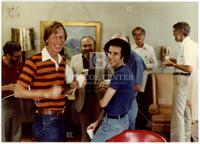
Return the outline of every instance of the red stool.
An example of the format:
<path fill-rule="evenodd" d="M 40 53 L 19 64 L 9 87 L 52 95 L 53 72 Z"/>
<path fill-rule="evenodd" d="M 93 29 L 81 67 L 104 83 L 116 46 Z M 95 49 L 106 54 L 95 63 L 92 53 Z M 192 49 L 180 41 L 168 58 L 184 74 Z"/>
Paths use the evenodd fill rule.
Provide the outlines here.
<path fill-rule="evenodd" d="M 106 141 L 109 142 L 167 142 L 162 136 L 157 133 L 151 131 L 143 130 L 126 130 L 121 133 L 113 137 Z"/>

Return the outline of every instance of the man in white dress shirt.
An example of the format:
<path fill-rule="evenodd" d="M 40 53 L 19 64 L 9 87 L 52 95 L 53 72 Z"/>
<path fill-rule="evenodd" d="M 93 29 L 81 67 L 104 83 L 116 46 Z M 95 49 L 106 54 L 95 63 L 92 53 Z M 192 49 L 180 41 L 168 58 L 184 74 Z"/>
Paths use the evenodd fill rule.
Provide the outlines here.
<path fill-rule="evenodd" d="M 136 128 L 139 129 L 146 129 L 147 119 L 146 117 L 148 112 L 147 111 L 148 108 L 143 106 L 145 105 L 148 106 L 146 105 L 144 100 L 148 99 L 145 96 L 144 92 L 148 75 L 148 74 L 152 72 L 153 69 L 157 67 L 157 64 L 155 52 L 153 48 L 149 45 L 145 43 L 144 44 L 145 34 L 145 30 L 141 27 L 135 27 L 132 31 L 132 35 L 134 39 L 135 42 L 136 43 L 131 46 L 134 51 L 142 58 L 145 64 L 145 68 L 146 67 L 144 71 L 143 84 L 141 91 L 138 94 L 137 98 L 139 109 L 138 118 L 137 116 L 136 124 Z"/>
<path fill-rule="evenodd" d="M 144 91 L 146 83 L 147 76 L 148 74 L 147 72 L 152 72 L 150 71 L 154 70 L 152 69 L 157 67 L 157 62 L 155 52 L 152 46 L 148 45 L 149 44 L 144 43 L 145 35 L 146 32 L 145 31 L 142 27 L 137 27 L 132 30 L 132 34 L 135 42 L 136 43 L 131 46 L 134 51 L 139 55 L 141 56 L 144 62 L 146 67 L 146 71 L 144 78 L 143 88 L 142 91 Z M 145 78 L 146 76 L 146 80 Z"/>
<path fill-rule="evenodd" d="M 198 45 L 194 41 L 190 39 L 189 35 L 190 31 L 190 27 L 188 23 L 184 22 L 179 22 L 173 25 L 173 34 L 175 38 L 175 41 L 180 43 L 180 51 L 178 56 L 177 59 L 176 59 L 169 57 L 165 59 L 164 63 L 168 66 L 173 66 L 175 69 L 174 75 L 175 81 L 175 93 L 173 99 L 172 113 L 171 120 L 171 128 L 170 137 L 171 141 L 180 142 L 189 142 L 191 137 L 191 109 L 195 103 L 191 103 L 191 97 L 196 99 L 197 102 L 197 90 L 195 85 L 192 84 L 197 84 L 198 74 L 197 76 L 198 58 Z M 194 110 L 198 112 L 198 109 Z M 192 85 L 193 87 L 190 86 Z"/>

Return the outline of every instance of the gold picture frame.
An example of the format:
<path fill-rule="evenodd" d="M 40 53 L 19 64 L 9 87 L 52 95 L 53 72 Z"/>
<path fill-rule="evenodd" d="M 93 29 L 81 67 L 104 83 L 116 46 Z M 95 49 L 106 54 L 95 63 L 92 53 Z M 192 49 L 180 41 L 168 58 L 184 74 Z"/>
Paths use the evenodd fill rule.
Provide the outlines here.
<path fill-rule="evenodd" d="M 101 50 L 101 46 L 102 30 L 102 26 L 101 22 L 93 21 L 58 21 L 62 23 L 66 30 L 68 35 L 66 42 L 66 47 L 64 48 L 65 54 L 65 56 L 66 54 L 68 59 L 72 59 L 70 58 L 77 53 L 80 53 L 80 38 L 83 36 L 89 35 L 93 37 L 96 41 L 96 47 L 95 51 L 100 52 Z M 47 25 L 53 21 L 40 21 L 40 47 L 43 48 L 45 44 L 44 43 L 43 38 L 44 30 Z M 69 48 L 72 47 L 74 48 Z"/>

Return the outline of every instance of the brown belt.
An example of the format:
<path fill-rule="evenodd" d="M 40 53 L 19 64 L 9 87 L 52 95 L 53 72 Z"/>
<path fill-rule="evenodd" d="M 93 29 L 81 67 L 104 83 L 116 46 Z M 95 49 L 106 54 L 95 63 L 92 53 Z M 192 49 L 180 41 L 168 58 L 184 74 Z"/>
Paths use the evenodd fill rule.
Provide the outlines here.
<path fill-rule="evenodd" d="M 53 110 L 43 109 L 39 109 L 35 112 L 43 115 L 62 115 L 62 110 Z"/>
<path fill-rule="evenodd" d="M 176 72 L 174 72 L 173 75 L 179 75 L 190 76 L 192 74 L 188 73 Z"/>

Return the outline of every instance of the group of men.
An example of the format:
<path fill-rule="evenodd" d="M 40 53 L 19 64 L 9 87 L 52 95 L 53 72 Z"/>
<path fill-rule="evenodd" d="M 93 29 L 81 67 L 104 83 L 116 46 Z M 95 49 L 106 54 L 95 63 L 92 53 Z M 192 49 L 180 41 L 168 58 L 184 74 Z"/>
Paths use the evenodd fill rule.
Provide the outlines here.
<path fill-rule="evenodd" d="M 154 49 L 150 46 L 144 43 L 145 34 L 145 30 L 139 26 L 133 29 L 132 34 L 135 41 L 135 45 L 130 46 L 129 38 L 122 34 L 114 34 L 104 46 L 104 52 L 100 53 L 95 52 L 96 42 L 94 38 L 90 36 L 83 36 L 80 41 L 81 53 L 72 57 L 70 64 L 71 68 L 76 75 L 84 73 L 86 77 L 84 85 L 80 87 L 76 78 L 70 83 L 70 89 L 77 89 L 75 102 L 75 106 L 80 115 L 82 141 L 91 141 L 87 133 L 87 129 L 93 129 L 95 133 L 93 142 L 97 141 L 101 142 L 105 141 L 126 129 L 142 128 L 144 124 L 137 124 L 136 118 L 138 111 L 144 104 L 140 99 L 145 97 L 144 90 L 148 73 L 152 71 L 157 65 Z M 2 61 L 3 97 L 9 96 L 14 93 L 14 97 L 8 97 L 3 100 L 3 114 L 4 124 L 2 135 L 4 141 L 20 141 L 20 123 L 16 130 L 12 128 L 10 132 L 8 127 L 12 125 L 8 120 L 14 118 L 16 113 L 7 116 L 10 108 L 8 105 L 10 101 L 17 100 L 16 98 L 33 99 L 37 108 L 33 125 L 33 134 L 37 141 L 63 141 L 65 136 L 63 111 L 65 107 L 65 99 L 64 94 L 66 89 L 67 73 L 65 75 L 67 62 L 65 58 L 59 54 L 63 48 L 67 37 L 67 33 L 61 22 L 53 22 L 45 28 L 43 39 L 45 42 L 45 46 L 40 53 L 35 54 L 26 60 L 23 70 L 20 64 L 21 52 L 20 46 L 12 42 L 8 46 L 7 42 L 3 48 L 4 54 Z M 175 90 L 176 91 L 173 102 L 172 126 L 171 141 L 188 141 L 186 137 L 190 136 L 189 125 L 183 124 L 186 122 L 185 115 L 189 119 L 189 113 L 188 90 L 188 82 L 193 75 L 193 72 L 197 63 L 196 58 L 197 50 L 197 45 L 189 37 L 190 28 L 188 24 L 184 22 L 179 22 L 173 26 L 174 30 L 174 36 L 176 41 L 181 43 L 181 49 L 180 54 L 177 60 L 170 58 L 163 63 L 168 66 L 174 66 L 176 69 L 175 78 L 177 79 Z M 14 77 L 12 80 L 4 78 L 11 67 Z M 111 82 L 105 83 L 107 79 Z M 187 124 L 191 123 L 188 119 Z M 7 48 L 9 47 L 17 47 L 15 48 Z M 183 128 L 187 126 L 187 130 Z M 86 74 L 84 70 L 88 71 Z M 13 119 L 13 122 L 17 121 Z"/>

